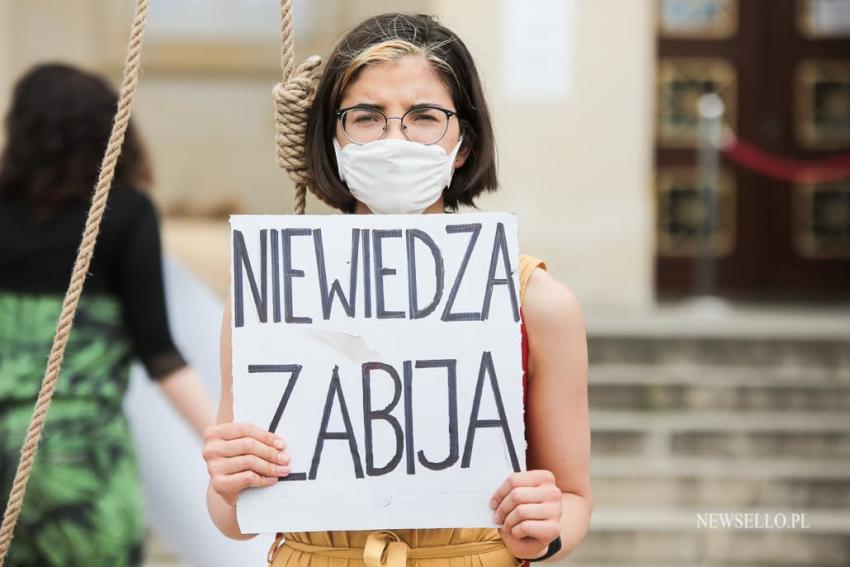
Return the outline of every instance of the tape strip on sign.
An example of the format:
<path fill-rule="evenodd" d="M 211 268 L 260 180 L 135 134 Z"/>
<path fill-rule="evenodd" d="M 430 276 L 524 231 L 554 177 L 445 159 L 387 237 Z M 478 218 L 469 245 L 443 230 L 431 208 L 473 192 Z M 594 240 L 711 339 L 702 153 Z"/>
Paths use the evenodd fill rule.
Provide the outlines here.
<path fill-rule="evenodd" d="M 488 498 L 510 473 L 525 468 L 517 232 L 515 215 L 499 214 L 231 216 L 231 274 L 234 419 L 251 422 L 286 437 L 293 472 L 273 487 L 244 491 L 237 508 L 240 527 L 244 533 L 291 531 L 493 526 Z"/>

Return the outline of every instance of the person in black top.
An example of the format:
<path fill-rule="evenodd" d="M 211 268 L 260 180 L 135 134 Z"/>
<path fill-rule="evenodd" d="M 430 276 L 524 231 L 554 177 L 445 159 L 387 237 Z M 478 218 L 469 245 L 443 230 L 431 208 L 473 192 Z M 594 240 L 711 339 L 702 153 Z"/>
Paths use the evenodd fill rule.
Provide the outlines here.
<path fill-rule="evenodd" d="M 213 412 L 199 379 L 174 345 L 168 326 L 164 295 L 158 218 L 152 201 L 139 189 L 151 183 L 150 169 L 143 145 L 131 123 L 127 134 L 62 368 L 28 486 L 27 495 L 6 565 L 134 565 L 141 562 L 144 528 L 134 449 L 122 406 L 132 360 L 137 357 L 179 411 L 199 433 L 213 423 Z M 43 375 L 61 307 L 81 238 L 92 192 L 111 127 L 118 96 L 104 79 L 63 64 L 37 65 L 17 82 L 6 121 L 6 145 L 0 157 L 0 488 L 5 508 L 26 430 Z"/>

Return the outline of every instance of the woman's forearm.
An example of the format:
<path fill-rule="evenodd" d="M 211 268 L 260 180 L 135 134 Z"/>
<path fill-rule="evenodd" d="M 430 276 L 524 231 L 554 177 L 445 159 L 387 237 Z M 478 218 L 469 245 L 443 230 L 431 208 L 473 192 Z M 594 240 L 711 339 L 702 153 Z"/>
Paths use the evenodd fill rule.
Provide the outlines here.
<path fill-rule="evenodd" d="M 547 561 L 554 561 L 565 558 L 582 542 L 589 527 L 592 505 L 590 498 L 573 493 L 564 493 L 562 499 L 561 532 L 561 551 Z"/>
<path fill-rule="evenodd" d="M 241 540 L 245 540 L 253 538 L 257 534 L 242 534 L 237 521 L 236 512 L 236 507 L 230 505 L 208 485 L 207 494 L 207 504 L 209 513 L 213 522 L 224 535 L 232 539 Z"/>
<path fill-rule="evenodd" d="M 160 379 L 159 384 L 163 392 L 175 408 L 181 415 L 193 428 L 200 437 L 204 430 L 215 423 L 214 411 L 211 403 L 197 373 L 190 366 L 185 366 Z"/>

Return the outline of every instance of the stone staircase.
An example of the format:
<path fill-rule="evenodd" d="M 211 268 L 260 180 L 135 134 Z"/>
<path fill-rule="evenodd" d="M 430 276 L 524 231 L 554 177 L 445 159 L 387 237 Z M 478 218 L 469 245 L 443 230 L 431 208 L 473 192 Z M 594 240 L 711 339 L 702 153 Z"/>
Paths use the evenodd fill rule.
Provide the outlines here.
<path fill-rule="evenodd" d="M 735 320 L 711 321 L 654 313 L 647 318 L 607 323 L 588 321 L 590 368 L 590 396 L 593 445 L 592 472 L 595 504 L 590 534 L 576 553 L 560 564 L 579 567 L 825 567 L 850 566 L 850 309 L 825 314 L 826 321 L 786 316 L 736 315 Z M 804 513 L 808 529 L 710 529 L 698 526 L 698 515 L 716 512 Z M 179 563 L 152 537 L 146 567 L 179 567 Z"/>
<path fill-rule="evenodd" d="M 595 506 L 590 533 L 580 549 L 563 564 L 581 566 L 734 566 L 739 567 L 850 566 L 850 321 L 847 317 L 838 332 L 812 333 L 786 326 L 781 333 L 769 326 L 758 331 L 715 326 L 711 332 L 677 331 L 675 324 L 662 331 L 645 332 L 634 326 L 622 332 L 610 329 L 595 333 L 589 324 L 592 473 Z M 792 514 L 805 514 L 806 529 L 756 529 L 710 528 L 698 525 L 699 514 L 736 512 L 783 514 L 790 524 Z"/>

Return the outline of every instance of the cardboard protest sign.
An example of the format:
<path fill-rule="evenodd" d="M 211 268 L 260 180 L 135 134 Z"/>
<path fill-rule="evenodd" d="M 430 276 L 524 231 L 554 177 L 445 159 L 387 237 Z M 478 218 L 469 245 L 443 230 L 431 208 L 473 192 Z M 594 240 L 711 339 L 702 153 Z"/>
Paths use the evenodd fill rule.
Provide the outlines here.
<path fill-rule="evenodd" d="M 238 503 L 238 521 L 243 532 L 493 526 L 489 498 L 506 476 L 525 467 L 516 216 L 508 214 L 453 214 L 447 215 L 231 216 L 231 274 L 234 420 L 253 422 L 286 438 L 293 472 L 272 487 L 244 491 Z"/>

